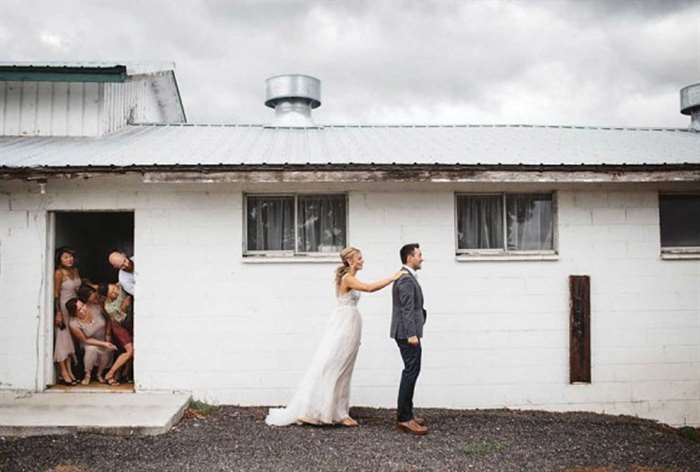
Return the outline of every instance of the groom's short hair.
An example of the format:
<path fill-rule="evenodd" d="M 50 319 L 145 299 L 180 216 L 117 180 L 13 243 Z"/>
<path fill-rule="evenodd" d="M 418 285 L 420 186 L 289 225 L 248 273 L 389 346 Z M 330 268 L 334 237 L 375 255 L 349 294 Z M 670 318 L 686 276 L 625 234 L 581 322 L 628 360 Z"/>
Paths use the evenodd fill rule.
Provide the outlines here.
<path fill-rule="evenodd" d="M 400 250 L 400 256 L 402 264 L 406 264 L 408 256 L 412 255 L 416 249 L 420 248 L 419 244 L 417 243 L 411 243 L 403 246 Z"/>

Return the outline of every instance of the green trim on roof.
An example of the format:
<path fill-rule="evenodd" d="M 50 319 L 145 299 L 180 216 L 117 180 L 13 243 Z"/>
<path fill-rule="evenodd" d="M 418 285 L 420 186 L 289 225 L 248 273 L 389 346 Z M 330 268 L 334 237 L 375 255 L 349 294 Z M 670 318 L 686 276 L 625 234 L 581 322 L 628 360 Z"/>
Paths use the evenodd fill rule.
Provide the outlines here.
<path fill-rule="evenodd" d="M 126 66 L 117 65 L 109 67 L 74 67 L 62 66 L 58 67 L 48 66 L 0 66 L 0 81 L 38 81 L 61 82 L 123 82 L 127 79 Z"/>

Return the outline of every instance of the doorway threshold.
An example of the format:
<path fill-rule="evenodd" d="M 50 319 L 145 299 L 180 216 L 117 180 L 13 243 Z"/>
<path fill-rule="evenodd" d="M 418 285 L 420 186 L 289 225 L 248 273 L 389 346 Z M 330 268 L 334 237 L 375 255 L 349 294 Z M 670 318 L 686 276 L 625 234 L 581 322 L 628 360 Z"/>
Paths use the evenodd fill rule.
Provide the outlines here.
<path fill-rule="evenodd" d="M 84 432 L 117 435 L 156 435 L 165 433 L 180 420 L 190 401 L 190 393 L 156 392 L 139 392 L 128 395 L 116 395 L 109 393 L 57 392 L 48 391 L 39 393 L 0 392 L 0 436 L 25 436 L 69 434 Z"/>
<path fill-rule="evenodd" d="M 62 392 L 85 393 L 135 393 L 134 385 L 126 383 L 125 384 L 115 385 L 102 384 L 93 382 L 92 384 L 86 385 L 79 384 L 74 386 L 70 385 L 52 385 L 47 387 L 47 392 Z"/>

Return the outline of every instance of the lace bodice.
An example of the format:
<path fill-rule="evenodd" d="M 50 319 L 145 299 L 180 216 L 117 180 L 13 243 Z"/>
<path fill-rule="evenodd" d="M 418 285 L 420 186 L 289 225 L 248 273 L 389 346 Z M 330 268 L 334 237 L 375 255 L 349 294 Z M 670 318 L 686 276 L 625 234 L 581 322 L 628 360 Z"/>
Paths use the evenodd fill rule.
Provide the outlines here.
<path fill-rule="evenodd" d="M 338 305 L 342 305 L 355 306 L 358 304 L 360 297 L 360 292 L 355 290 L 351 290 L 345 294 L 339 294 L 337 297 Z"/>

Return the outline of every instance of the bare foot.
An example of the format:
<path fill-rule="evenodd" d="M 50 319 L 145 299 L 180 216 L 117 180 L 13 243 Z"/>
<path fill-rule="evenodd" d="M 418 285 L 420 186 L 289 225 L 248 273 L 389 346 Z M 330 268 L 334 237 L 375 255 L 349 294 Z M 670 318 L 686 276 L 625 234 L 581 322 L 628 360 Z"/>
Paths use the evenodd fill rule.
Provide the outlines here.
<path fill-rule="evenodd" d="M 339 424 L 346 427 L 358 427 L 359 425 L 357 421 L 350 417 L 347 417 L 342 420 L 341 420 Z"/>
<path fill-rule="evenodd" d="M 316 425 L 320 425 L 320 422 L 317 421 L 306 417 L 299 417 L 297 421 L 304 424 Z"/>
<path fill-rule="evenodd" d="M 98 382 L 101 384 L 105 384 L 106 382 L 105 377 L 101 375 L 98 375 Z"/>

